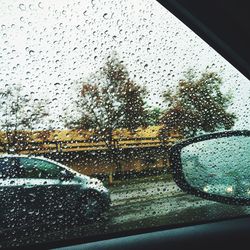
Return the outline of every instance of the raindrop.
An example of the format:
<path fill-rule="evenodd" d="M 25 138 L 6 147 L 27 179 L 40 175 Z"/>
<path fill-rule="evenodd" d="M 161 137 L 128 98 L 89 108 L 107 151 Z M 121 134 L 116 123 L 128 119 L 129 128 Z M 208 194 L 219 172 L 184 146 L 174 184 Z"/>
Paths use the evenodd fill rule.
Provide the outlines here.
<path fill-rule="evenodd" d="M 38 5 L 39 8 L 43 9 L 42 2 L 39 2 Z"/>
<path fill-rule="evenodd" d="M 19 4 L 19 8 L 21 11 L 25 11 L 26 10 L 26 6 L 23 4 Z"/>
<path fill-rule="evenodd" d="M 31 4 L 29 4 L 29 8 L 30 10 L 34 10 L 34 6 Z"/>
<path fill-rule="evenodd" d="M 34 50 L 29 50 L 29 55 L 33 56 L 34 54 Z"/>

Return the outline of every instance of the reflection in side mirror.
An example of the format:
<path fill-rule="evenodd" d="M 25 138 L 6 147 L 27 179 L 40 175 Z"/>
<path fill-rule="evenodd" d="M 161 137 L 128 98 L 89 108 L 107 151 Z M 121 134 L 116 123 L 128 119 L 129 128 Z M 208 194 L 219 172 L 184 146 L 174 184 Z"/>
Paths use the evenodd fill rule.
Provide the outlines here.
<path fill-rule="evenodd" d="M 174 178 L 176 182 L 183 190 L 203 198 L 233 204 L 250 205 L 250 131 L 229 131 L 231 132 L 218 133 L 197 137 L 180 143 L 176 145 L 171 149 L 170 160 L 173 170 Z"/>

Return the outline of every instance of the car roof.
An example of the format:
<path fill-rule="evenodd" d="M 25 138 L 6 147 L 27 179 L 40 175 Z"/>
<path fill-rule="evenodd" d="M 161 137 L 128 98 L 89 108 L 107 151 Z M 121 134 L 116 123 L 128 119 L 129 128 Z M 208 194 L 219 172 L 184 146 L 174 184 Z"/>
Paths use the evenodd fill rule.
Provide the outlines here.
<path fill-rule="evenodd" d="M 2 154 L 1 156 L 0 154 L 0 158 L 29 158 L 29 159 L 31 158 L 43 160 L 56 164 L 65 168 L 69 169 L 68 167 L 60 163 L 45 157 L 41 156 L 28 155 L 20 154 Z"/>
<path fill-rule="evenodd" d="M 161 4 L 171 11 L 175 15 L 219 53 L 232 64 L 249 79 L 250 77 L 250 50 L 249 46 L 250 42 L 250 31 L 249 27 L 250 19 L 248 1 L 239 0 L 241 1 L 222 0 L 218 1 L 196 0 L 158 0 Z"/>
<path fill-rule="evenodd" d="M 61 164 L 61 163 L 50 159 L 42 156 L 27 155 L 21 154 L 2 154 L 1 153 L 0 158 L 7 158 L 5 157 L 9 158 L 13 157 L 18 158 L 33 158 L 47 161 L 55 164 L 66 169 L 71 172 L 77 174 L 75 175 L 79 175 L 87 177 L 86 175 L 78 173 L 78 172 L 71 168 L 63 164 Z"/>

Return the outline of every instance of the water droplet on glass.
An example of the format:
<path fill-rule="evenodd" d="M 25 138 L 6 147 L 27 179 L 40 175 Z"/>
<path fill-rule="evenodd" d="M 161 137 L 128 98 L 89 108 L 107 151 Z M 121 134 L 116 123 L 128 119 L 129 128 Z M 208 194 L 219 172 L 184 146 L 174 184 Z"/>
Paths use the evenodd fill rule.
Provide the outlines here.
<path fill-rule="evenodd" d="M 23 4 L 19 4 L 19 9 L 23 11 L 27 10 L 26 9 L 26 6 Z"/>
<path fill-rule="evenodd" d="M 39 2 L 38 5 L 39 8 L 43 9 L 43 7 L 42 2 Z"/>
<path fill-rule="evenodd" d="M 29 55 L 32 55 L 30 56 L 34 55 L 34 50 L 29 50 Z"/>

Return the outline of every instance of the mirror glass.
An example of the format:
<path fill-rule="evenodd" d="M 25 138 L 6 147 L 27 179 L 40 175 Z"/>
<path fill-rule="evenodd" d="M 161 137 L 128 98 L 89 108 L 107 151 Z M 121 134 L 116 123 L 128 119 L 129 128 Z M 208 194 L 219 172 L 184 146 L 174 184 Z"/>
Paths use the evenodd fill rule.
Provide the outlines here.
<path fill-rule="evenodd" d="M 181 149 L 181 160 L 183 172 L 187 182 L 194 188 L 207 193 L 229 197 L 250 199 L 250 137 L 242 136 L 234 136 L 230 137 L 214 138 L 212 139 L 193 143 Z"/>

